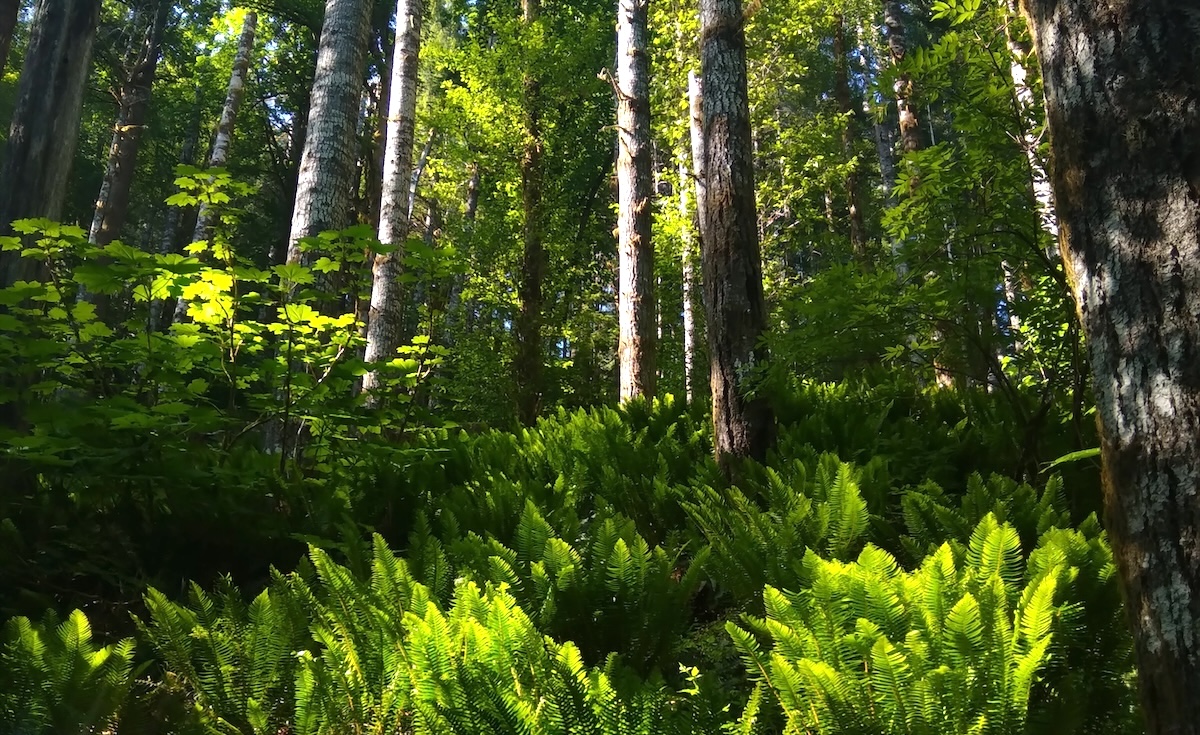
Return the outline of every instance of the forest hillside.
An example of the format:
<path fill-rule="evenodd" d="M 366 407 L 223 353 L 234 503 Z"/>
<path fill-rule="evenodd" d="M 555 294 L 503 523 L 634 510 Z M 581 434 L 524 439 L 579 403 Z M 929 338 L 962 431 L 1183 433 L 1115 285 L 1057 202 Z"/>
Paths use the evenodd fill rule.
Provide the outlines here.
<path fill-rule="evenodd" d="M 0 735 L 69 733 L 273 735 L 968 735 L 1200 735 L 1200 48 L 1200 14 L 1190 1 L 1056 0 L 0 0 Z"/>

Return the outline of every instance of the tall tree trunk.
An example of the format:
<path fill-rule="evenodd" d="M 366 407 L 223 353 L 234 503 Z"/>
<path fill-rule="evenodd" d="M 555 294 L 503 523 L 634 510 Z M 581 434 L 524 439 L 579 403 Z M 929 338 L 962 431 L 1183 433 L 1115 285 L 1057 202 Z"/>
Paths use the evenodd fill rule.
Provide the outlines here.
<path fill-rule="evenodd" d="M 678 203 L 681 226 L 681 245 L 680 258 L 682 277 L 682 302 L 684 377 L 686 401 L 690 405 L 694 397 L 695 335 L 695 319 L 693 302 L 694 280 L 694 236 L 693 212 L 689 194 L 691 173 L 689 169 L 690 155 L 685 141 L 679 152 L 678 173 L 679 180 Z"/>
<path fill-rule="evenodd" d="M 253 12 L 248 12 L 245 17 L 234 60 L 225 100 L 208 160 L 209 167 L 224 167 L 227 162 L 236 120 L 245 92 L 249 68 L 254 48 L 258 16 Z M 210 239 L 212 234 L 212 213 L 208 202 L 201 202 L 198 209 L 197 218 L 191 241 L 196 242 Z M 184 321 L 187 315 L 188 302 L 181 296 L 176 303 L 174 317 L 176 324 Z"/>
<path fill-rule="evenodd" d="M 923 147 L 919 121 L 912 102 L 913 92 L 913 81 L 907 73 L 900 73 L 895 76 L 893 90 L 897 104 L 902 148 L 905 153 L 916 152 Z M 893 64 L 897 66 L 903 62 L 907 54 L 907 41 L 902 9 L 899 0 L 884 0 L 884 24 L 887 30 L 887 45 L 890 58 Z"/>
<path fill-rule="evenodd" d="M 740 0 L 700 0 L 705 169 L 702 244 L 715 449 L 718 461 L 729 471 L 733 459 L 747 457 L 763 461 L 774 439 L 774 414 L 765 396 L 752 396 L 754 372 L 763 365 L 767 354 L 761 342 L 767 321 L 758 235 L 742 9 Z"/>
<path fill-rule="evenodd" d="M 1107 526 L 1133 632 L 1147 733 L 1154 735 L 1200 733 L 1200 441 L 1200 114 L 1200 17 L 1193 4 L 1166 0 L 1025 0 L 1042 68 L 1054 165 L 1053 179 L 1062 254 L 1078 309 L 1092 370 L 1100 435 Z"/>
<path fill-rule="evenodd" d="M 700 77 L 693 71 L 688 72 L 689 147 L 681 153 L 680 194 L 680 208 L 685 224 L 682 260 L 683 278 L 683 288 L 685 380 L 688 401 L 691 402 L 695 394 L 695 337 L 696 331 L 693 298 L 696 289 L 694 266 L 695 245 L 691 242 L 689 225 L 694 221 L 698 225 L 696 229 L 702 252 L 704 217 L 704 149 L 702 91 Z M 687 192 L 689 179 L 692 183 L 696 210 L 694 217 L 687 204 Z M 690 155 L 691 165 L 690 173 L 684 167 Z"/>
<path fill-rule="evenodd" d="M 382 201 L 378 236 L 380 241 L 394 248 L 391 252 L 375 255 L 365 357 L 368 363 L 392 360 L 396 355 L 402 339 L 403 304 L 400 280 L 405 241 L 410 229 L 412 155 L 414 142 L 423 0 L 398 0 L 396 14 L 396 33 L 390 90 Z M 371 372 L 364 375 L 363 386 L 369 401 L 375 402 L 379 399 L 371 393 L 379 385 L 378 373 Z"/>
<path fill-rule="evenodd" d="M 324 16 L 307 124 L 307 132 L 300 167 L 289 240 L 287 263 L 310 265 L 318 255 L 312 252 L 302 253 L 299 241 L 326 231 L 343 229 L 348 225 L 355 193 L 354 179 L 357 153 L 359 106 L 368 39 L 371 4 L 365 0 L 326 0 Z"/>
<path fill-rule="evenodd" d="M 527 68 L 523 78 L 525 143 L 521 164 L 521 192 L 524 217 L 522 270 L 518 293 L 520 305 L 515 324 L 516 350 L 513 362 L 517 392 L 517 410 L 519 420 L 528 426 L 534 423 L 540 410 L 544 356 L 542 342 L 543 281 L 547 265 L 542 236 L 542 159 L 540 82 L 533 70 Z M 522 0 L 522 21 L 529 30 L 537 20 L 540 10 L 540 0 Z"/>
<path fill-rule="evenodd" d="M 16 102 L 0 175 L 0 235 L 10 234 L 13 220 L 38 217 L 57 219 L 61 216 L 72 162 L 77 145 L 83 92 L 99 16 L 100 0 L 39 0 L 34 13 L 31 35 L 18 86 Z M 0 288 L 31 276 L 31 261 L 20 258 L 17 252 L 0 253 Z"/>
<path fill-rule="evenodd" d="M 846 26 L 844 14 L 838 13 L 835 17 L 834 42 L 833 47 L 835 67 L 835 95 L 839 113 L 843 116 L 842 141 L 843 154 L 850 166 L 845 178 L 845 183 L 851 247 L 856 260 L 866 266 L 871 265 L 867 250 L 866 237 L 857 164 L 851 162 L 854 158 L 854 144 L 857 137 L 857 127 L 849 83 L 848 58 L 846 43 Z"/>
<path fill-rule="evenodd" d="M 158 0 L 157 7 L 140 52 L 127 69 L 125 78 L 117 92 L 119 107 L 105 173 L 97 199 L 93 221 L 89 233 L 89 241 L 102 247 L 118 237 L 127 217 L 140 144 L 150 107 L 152 91 L 161 54 L 162 40 L 172 4 L 164 0 Z"/>
<path fill-rule="evenodd" d="M 257 15 L 253 12 L 248 12 L 245 17 L 234 60 L 226 97 L 208 160 L 208 167 L 225 167 L 228 161 L 237 116 L 244 97 L 249 69 L 253 55 L 257 25 Z M 211 235 L 212 217 L 209 206 L 205 203 L 200 204 L 197 222 L 192 241 L 207 240 Z"/>
<path fill-rule="evenodd" d="M 16 27 L 20 8 L 21 0 L 0 0 L 0 79 L 4 74 L 7 60 L 11 45 L 12 37 Z"/>
<path fill-rule="evenodd" d="M 616 82 L 618 145 L 617 171 L 618 187 L 619 288 L 618 293 L 619 330 L 620 399 L 624 401 L 636 397 L 653 397 L 655 386 L 655 347 L 654 260 L 651 201 L 653 181 L 650 122 L 647 0 L 617 0 L 617 78 Z"/>

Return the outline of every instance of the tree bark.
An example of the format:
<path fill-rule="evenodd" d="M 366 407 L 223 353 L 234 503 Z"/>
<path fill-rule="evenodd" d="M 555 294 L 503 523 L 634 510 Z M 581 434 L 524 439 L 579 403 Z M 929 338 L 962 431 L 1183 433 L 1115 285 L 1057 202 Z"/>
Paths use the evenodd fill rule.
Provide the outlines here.
<path fill-rule="evenodd" d="M 1045 164 L 1039 152 L 1040 139 L 1034 119 L 1038 111 L 1036 98 L 1028 79 L 1029 72 L 1027 67 L 1031 48 L 1015 25 L 1021 21 L 1017 0 L 1002 0 L 1002 11 L 1004 15 L 1006 40 L 1010 55 L 1010 74 L 1012 79 L 1015 110 L 1020 121 L 1021 147 L 1030 168 L 1030 184 L 1041 229 L 1049 236 L 1051 243 L 1049 255 L 1057 256 L 1058 227 L 1052 188 Z"/>
<path fill-rule="evenodd" d="M 249 70 L 253 54 L 257 27 L 257 15 L 253 12 L 248 12 L 245 17 L 234 60 L 226 97 L 208 160 L 209 167 L 223 167 L 227 164 L 237 116 L 244 98 Z M 192 241 L 208 240 L 211 235 L 212 221 L 210 209 L 206 202 L 200 204 L 197 222 Z"/>
<path fill-rule="evenodd" d="M 653 180 L 650 122 L 648 38 L 648 0 L 617 0 L 617 77 L 616 81 L 618 145 L 617 169 L 618 189 L 619 288 L 618 293 L 619 330 L 620 399 L 624 401 L 637 397 L 653 397 L 655 388 L 655 365 L 656 335 L 651 201 Z"/>
<path fill-rule="evenodd" d="M 7 60 L 11 45 L 12 37 L 16 27 L 20 8 L 21 0 L 0 0 L 0 79 L 4 75 Z"/>
<path fill-rule="evenodd" d="M 912 102 L 913 92 L 913 83 L 911 77 L 906 73 L 901 72 L 896 75 L 893 84 L 893 91 L 897 103 L 902 149 L 905 153 L 916 152 L 923 147 L 919 121 Z M 884 24 L 887 30 L 887 45 L 890 58 L 894 66 L 899 66 L 907 56 L 907 42 L 902 10 L 899 0 L 884 0 Z"/>
<path fill-rule="evenodd" d="M 369 35 L 370 3 L 365 0 L 326 0 L 325 11 L 311 96 L 304 150 L 301 161 L 289 239 L 287 263 L 311 265 L 317 253 L 301 251 L 300 240 L 328 231 L 344 229 L 348 224 L 355 192 L 354 179 L 356 167 L 360 94 Z"/>
<path fill-rule="evenodd" d="M 763 366 L 767 354 L 761 340 L 767 328 L 757 224 L 742 7 L 740 0 L 700 0 L 705 169 L 704 220 L 702 234 L 704 286 L 710 359 L 715 451 L 719 463 L 729 472 L 735 459 L 747 457 L 763 461 L 774 439 L 774 414 L 765 397 L 753 394 L 755 371 Z"/>
<path fill-rule="evenodd" d="M 1134 636 L 1146 730 L 1150 735 L 1200 733 L 1200 233 L 1200 21 L 1194 4 L 1162 0 L 1026 0 L 1025 7 L 1041 61 L 1054 162 L 1053 180 L 1062 254 L 1085 334 L 1093 377 L 1101 444 L 1107 526 Z"/>
<path fill-rule="evenodd" d="M 843 154 L 849 166 L 844 183 L 847 205 L 851 247 L 855 259 L 865 266 L 871 266 L 868 254 L 857 164 L 853 162 L 855 157 L 854 144 L 857 137 L 857 127 L 849 83 L 845 16 L 841 13 L 836 13 L 833 49 L 835 67 L 835 96 L 839 113 L 843 116 L 842 142 Z"/>
<path fill-rule="evenodd" d="M 57 219 L 61 216 L 69 176 L 77 144 L 83 93 L 98 22 L 100 0 L 39 0 L 34 13 L 31 36 L 20 78 L 9 137 L 5 146 L 3 166 L 0 170 L 0 235 L 10 234 L 13 220 L 38 217 Z M 20 258 L 17 252 L 0 253 L 0 288 L 31 276 L 31 261 Z"/>
<path fill-rule="evenodd" d="M 535 73 L 527 67 L 523 78 L 525 143 L 521 163 L 521 191 L 524 219 L 522 269 L 518 291 L 520 305 L 515 324 L 516 349 L 513 362 L 514 375 L 517 388 L 517 411 L 519 420 L 526 425 L 533 425 L 540 411 L 544 360 L 542 340 L 543 281 L 547 266 L 542 233 L 542 147 L 540 83 Z M 537 22 L 541 0 L 522 0 L 522 21 L 527 30 Z"/>
<path fill-rule="evenodd" d="M 127 218 L 138 154 L 150 106 L 153 86 L 161 53 L 163 35 L 172 4 L 164 0 L 158 0 L 154 16 L 139 54 L 133 59 L 117 94 L 119 108 L 105 173 L 96 202 L 95 211 L 89 234 L 89 241 L 100 246 L 106 245 L 119 236 Z"/>
<path fill-rule="evenodd" d="M 688 71 L 689 147 L 681 152 L 680 193 L 680 211 L 685 223 L 682 260 L 683 280 L 683 300 L 685 379 L 687 397 L 689 404 L 695 396 L 695 335 L 696 331 L 693 298 L 695 287 L 694 257 L 695 246 L 691 241 L 689 225 L 694 221 L 698 225 L 696 229 L 702 246 L 704 187 L 704 150 L 702 92 L 700 78 L 694 71 Z M 689 178 L 693 183 L 696 214 L 694 218 L 687 204 L 687 191 Z M 690 177 L 685 167 L 689 154 L 691 163 Z"/>
<path fill-rule="evenodd" d="M 378 235 L 379 241 L 395 248 L 392 252 L 375 255 L 365 357 L 368 364 L 395 358 L 401 344 L 403 315 L 402 291 L 400 281 L 405 240 L 410 229 L 412 156 L 414 142 L 423 0 L 398 0 L 396 12 L 396 33 L 390 90 L 382 201 Z M 379 400 L 371 392 L 378 387 L 378 373 L 370 372 L 364 376 L 363 389 L 372 403 Z"/>

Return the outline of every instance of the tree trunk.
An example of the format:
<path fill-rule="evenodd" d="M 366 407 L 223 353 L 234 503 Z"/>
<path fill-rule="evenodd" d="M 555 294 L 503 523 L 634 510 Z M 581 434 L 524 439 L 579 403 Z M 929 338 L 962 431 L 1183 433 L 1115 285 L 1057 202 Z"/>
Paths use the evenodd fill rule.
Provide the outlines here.
<path fill-rule="evenodd" d="M 1057 256 L 1058 227 L 1052 189 L 1045 165 L 1039 152 L 1040 139 L 1034 119 L 1038 111 L 1035 96 L 1028 79 L 1029 45 L 1014 24 L 1021 22 L 1017 0 L 1002 0 L 1005 17 L 1005 30 L 1007 45 L 1010 52 L 1010 72 L 1013 83 L 1015 110 L 1020 121 L 1021 147 L 1030 167 L 1030 183 L 1040 227 L 1050 238 L 1049 255 Z"/>
<path fill-rule="evenodd" d="M 369 33 L 370 3 L 365 0 L 326 0 L 325 11 L 311 96 L 304 150 L 301 160 L 289 239 L 287 263 L 309 265 L 316 260 L 317 253 L 301 251 L 300 240 L 328 231 L 344 229 L 348 224 L 355 192 L 354 180 L 357 152 L 359 107 Z"/>
<path fill-rule="evenodd" d="M 431 155 L 436 136 L 436 129 L 431 128 L 418 158 L 416 165 L 412 168 L 408 201 L 407 216 L 412 219 L 419 184 Z"/>
<path fill-rule="evenodd" d="M 682 260 L 683 280 L 683 300 L 685 379 L 687 398 L 690 404 L 695 394 L 695 318 L 693 300 L 695 289 L 694 255 L 696 246 L 691 242 L 691 222 L 698 223 L 697 232 L 702 245 L 704 186 L 704 147 L 701 81 L 694 71 L 689 71 L 688 78 L 689 137 L 690 147 L 681 152 L 680 189 L 680 211 L 684 221 L 684 236 Z M 694 182 L 695 216 L 690 211 L 687 201 L 687 192 L 689 179 Z M 690 177 L 685 165 L 690 154 L 691 164 Z"/>
<path fill-rule="evenodd" d="M 20 8 L 21 0 L 0 0 L 0 79 L 4 74 L 8 55 L 10 50 L 12 37 L 16 27 Z"/>
<path fill-rule="evenodd" d="M 127 217 L 139 149 L 150 106 L 152 90 L 161 53 L 163 35 L 172 4 L 164 0 L 158 0 L 156 11 L 139 54 L 133 61 L 118 92 L 119 108 L 105 173 L 96 203 L 94 216 L 89 235 L 89 241 L 101 247 L 118 237 Z"/>
<path fill-rule="evenodd" d="M 533 71 L 527 68 L 523 78 L 525 143 L 521 164 L 521 192 L 524 217 L 522 270 L 518 293 L 520 305 L 515 324 L 516 351 L 513 362 L 517 392 L 517 411 L 519 420 L 526 425 L 533 425 L 540 411 L 544 356 L 541 336 L 544 276 L 547 265 L 542 236 L 542 150 L 540 108 L 540 83 Z M 522 21 L 529 30 L 537 20 L 540 9 L 540 0 L 522 0 Z"/>
<path fill-rule="evenodd" d="M 687 147 L 681 147 L 679 155 L 678 170 L 679 183 L 678 204 L 681 223 L 681 245 L 680 258 L 682 277 L 682 301 L 684 376 L 686 401 L 690 405 L 694 397 L 695 325 L 693 301 L 692 297 L 694 288 L 694 258 L 693 215 L 688 186 L 690 177 L 689 164 L 690 156 Z"/>
<path fill-rule="evenodd" d="M 1200 114 L 1200 21 L 1193 4 L 1161 0 L 1025 0 L 1042 67 L 1054 165 L 1053 181 L 1063 257 L 1084 331 L 1092 371 L 1100 433 L 1107 526 L 1134 636 L 1143 708 L 1149 735 L 1200 733 L 1200 427 Z"/>
<path fill-rule="evenodd" d="M 833 52 L 835 65 L 835 95 L 839 113 L 843 116 L 842 141 L 843 154 L 850 166 L 845 178 L 845 182 L 851 246 L 855 259 L 865 266 L 871 265 L 868 255 L 857 164 L 851 163 L 855 157 L 854 144 L 857 137 L 857 126 L 850 92 L 847 49 L 845 40 L 846 26 L 844 14 L 838 13 L 835 17 Z"/>
<path fill-rule="evenodd" d="M 617 78 L 616 82 L 618 145 L 617 169 L 618 189 L 619 285 L 618 299 L 619 327 L 618 357 L 620 368 L 620 399 L 624 401 L 637 397 L 653 397 L 655 388 L 655 348 L 654 253 L 651 229 L 653 176 L 650 135 L 650 122 L 647 0 L 617 0 Z"/>
<path fill-rule="evenodd" d="M 34 13 L 31 35 L 18 87 L 10 134 L 5 146 L 3 166 L 0 170 L 0 235 L 10 234 L 13 220 L 38 217 L 61 218 L 69 175 L 77 144 L 83 93 L 99 16 L 100 0 L 39 0 Z M 0 253 L 0 288 L 31 276 L 31 261 L 20 258 L 17 252 Z"/>
<path fill-rule="evenodd" d="M 747 457 L 763 461 L 774 439 L 774 414 L 765 397 L 752 395 L 756 370 L 762 366 L 767 355 L 761 341 L 766 328 L 767 315 L 764 297 L 757 224 L 742 7 L 740 0 L 700 0 L 705 168 L 703 246 L 703 273 L 710 358 L 715 450 L 718 462 L 730 472 L 732 459 Z"/>
<path fill-rule="evenodd" d="M 893 89 L 897 104 L 902 150 L 906 153 L 916 152 L 923 147 L 919 121 L 912 103 L 913 85 L 911 78 L 907 73 L 896 74 Z M 907 40 L 901 6 L 899 0 L 884 0 L 884 24 L 887 30 L 887 44 L 889 55 L 894 66 L 902 63 L 907 55 Z"/>
<path fill-rule="evenodd" d="M 410 229 L 412 155 L 414 142 L 423 0 L 398 0 L 396 14 L 396 34 L 390 89 L 382 201 L 378 235 L 380 242 L 396 248 L 391 252 L 375 255 L 365 358 L 368 363 L 392 360 L 401 344 L 403 313 L 402 291 L 400 281 L 405 240 Z M 379 383 L 377 372 L 364 375 L 363 386 L 369 401 L 375 402 L 379 399 L 370 395 Z"/>
<path fill-rule="evenodd" d="M 248 12 L 245 18 L 237 49 L 227 90 L 227 94 L 208 161 L 208 167 L 223 167 L 227 164 L 235 123 L 245 92 L 250 63 L 253 55 L 258 16 L 253 12 Z M 192 241 L 208 240 L 211 236 L 212 220 L 210 209 L 206 203 L 201 203 Z"/>

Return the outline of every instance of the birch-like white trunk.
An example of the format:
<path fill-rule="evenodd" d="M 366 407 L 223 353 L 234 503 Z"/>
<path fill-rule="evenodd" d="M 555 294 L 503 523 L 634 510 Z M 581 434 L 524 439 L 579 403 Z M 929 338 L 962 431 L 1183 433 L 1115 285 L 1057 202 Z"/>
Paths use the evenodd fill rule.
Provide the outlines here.
<path fill-rule="evenodd" d="M 651 233 L 652 221 L 651 200 L 653 180 L 650 128 L 648 34 L 648 0 L 617 0 L 617 77 L 616 81 L 618 144 L 617 171 L 618 187 L 619 289 L 618 298 L 619 332 L 620 399 L 624 401 L 637 397 L 652 397 L 654 393 L 656 330 L 654 295 L 654 254 Z"/>
<path fill-rule="evenodd" d="M 702 240 L 704 192 L 704 151 L 702 93 L 700 78 L 693 70 L 688 73 L 689 147 L 681 152 L 680 173 L 680 210 L 684 220 L 684 251 L 682 255 L 685 368 L 686 391 L 689 403 L 695 396 L 695 343 L 696 333 L 693 297 L 696 287 L 695 280 L 694 255 L 697 249 L 703 249 L 702 242 L 694 244 L 690 236 L 692 221 L 698 223 L 696 241 Z M 694 193 L 696 215 L 694 219 L 687 203 L 689 184 Z M 691 171 L 685 167 L 690 153 Z"/>
<path fill-rule="evenodd" d="M 391 360 L 400 346 L 403 315 L 402 292 L 400 281 L 404 251 L 403 246 L 411 225 L 412 167 L 423 0 L 398 0 L 396 14 L 396 38 L 390 87 L 382 198 L 378 236 L 380 241 L 394 248 L 391 252 L 377 254 L 374 259 L 372 289 L 368 321 L 365 360 L 369 363 Z M 379 385 L 378 373 L 370 372 L 364 376 L 363 389 L 372 403 L 379 399 L 370 393 Z"/>
<path fill-rule="evenodd" d="M 327 231 L 342 229 L 348 225 L 355 191 L 354 179 L 358 145 L 357 128 L 368 37 L 371 3 L 366 0 L 326 0 L 324 17 L 311 96 L 306 137 L 300 166 L 289 239 L 287 263 L 310 265 L 318 255 L 313 252 L 302 252 L 300 241 Z"/>
<path fill-rule="evenodd" d="M 225 100 L 208 161 L 208 167 L 224 167 L 228 161 L 236 119 L 245 94 L 249 69 L 253 55 L 257 24 L 257 15 L 253 12 L 248 12 L 244 21 L 235 57 Z M 211 209 L 207 203 L 202 202 L 199 208 L 197 223 L 193 236 L 193 242 L 209 239 L 211 233 L 212 219 Z"/>

